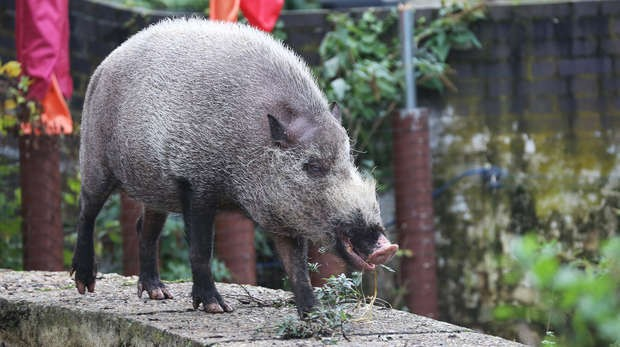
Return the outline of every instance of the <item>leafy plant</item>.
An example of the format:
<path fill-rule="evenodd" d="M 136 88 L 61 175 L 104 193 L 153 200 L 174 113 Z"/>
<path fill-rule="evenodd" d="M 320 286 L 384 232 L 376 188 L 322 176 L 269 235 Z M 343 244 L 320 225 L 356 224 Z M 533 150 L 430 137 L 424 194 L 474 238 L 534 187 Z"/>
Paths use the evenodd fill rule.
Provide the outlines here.
<path fill-rule="evenodd" d="M 355 288 L 361 284 L 361 273 L 358 273 L 359 277 L 354 279 L 346 277 L 343 273 L 337 277 L 332 276 L 324 286 L 315 289 L 315 293 L 320 304 L 313 311 L 309 313 L 305 320 L 300 320 L 295 317 L 289 317 L 277 326 L 277 333 L 280 338 L 284 339 L 318 337 L 333 339 L 339 330 L 345 337 L 344 328 L 344 324 L 352 317 L 341 304 L 348 301 L 348 299 L 355 301 L 359 296 L 359 292 Z"/>
<path fill-rule="evenodd" d="M 327 280 L 324 286 L 315 289 L 315 294 L 317 298 L 323 306 L 332 307 L 332 308 L 346 302 L 356 302 L 364 299 L 361 289 L 362 279 L 362 272 L 353 272 L 350 277 L 343 274 L 336 276 L 330 276 Z"/>
<path fill-rule="evenodd" d="M 391 12 L 384 18 L 378 18 L 373 11 L 366 11 L 358 21 L 347 14 L 333 14 L 328 17 L 334 26 L 334 30 L 326 34 L 319 49 L 322 62 L 318 69 L 319 83 L 327 95 L 328 99 L 339 103 L 342 112 L 343 122 L 355 144 L 356 149 L 360 151 L 357 159 L 363 170 L 372 171 L 377 165 L 380 169 L 373 171 L 377 177 L 386 177 L 387 173 L 383 168 L 389 167 L 391 145 L 389 133 L 384 121 L 398 107 L 402 94 L 402 74 L 399 68 L 397 42 L 392 34 L 395 28 L 396 12 Z"/>
<path fill-rule="evenodd" d="M 65 246 L 63 250 L 63 260 L 65 268 L 70 268 L 72 263 L 73 253 L 73 248 L 77 239 L 77 235 L 75 225 L 79 210 L 79 197 L 81 186 L 81 179 L 78 173 L 68 173 L 62 178 L 65 180 L 62 189 L 62 204 L 61 206 L 64 232 L 64 242 Z"/>
<path fill-rule="evenodd" d="M 353 272 L 350 278 L 343 274 L 336 276 L 331 276 L 323 286 L 315 289 L 315 294 L 318 300 L 318 304 L 313 311 L 309 313 L 305 320 L 300 320 L 295 317 L 289 317 L 279 324 L 277 328 L 277 335 L 284 339 L 316 337 L 323 338 L 325 342 L 336 342 L 337 334 L 341 334 L 346 340 L 345 328 L 344 324 L 351 320 L 352 316 L 344 305 L 346 303 L 360 303 L 366 301 L 361 288 L 362 280 L 362 272 Z"/>
<path fill-rule="evenodd" d="M 13 61 L 9 61 L 3 64 L 0 60 L 0 135 L 5 136 L 9 134 L 19 134 L 21 121 L 36 121 L 40 114 L 40 106 L 34 101 L 26 98 L 31 81 L 27 76 L 23 75 L 20 63 Z M 20 215 L 21 201 L 21 188 L 11 189 L 5 185 L 0 191 L 0 255 L 0 267 L 16 269 L 22 269 L 22 245 L 21 224 L 22 220 Z M 7 163 L 0 157 L 0 181 L 5 182 L 18 173 L 18 166 L 14 163 Z"/>
<path fill-rule="evenodd" d="M 31 80 L 29 77 L 22 74 L 21 63 L 14 61 L 10 61 L 4 64 L 0 61 L 0 134 L 5 135 L 8 133 L 18 134 L 20 130 L 20 122 L 30 122 L 35 126 L 40 126 L 37 121 L 39 120 L 41 107 L 37 101 L 27 99 L 27 95 Z"/>
<path fill-rule="evenodd" d="M 455 2 L 439 9 L 438 18 L 429 21 L 426 17 L 420 18 L 417 22 L 414 36 L 417 47 L 415 63 L 417 70 L 417 83 L 421 86 L 443 92 L 445 87 L 456 92 L 457 89 L 449 77 L 453 72 L 447 62 L 450 53 L 453 49 L 460 50 L 468 50 L 474 48 L 481 48 L 481 45 L 474 33 L 470 30 L 470 25 L 475 22 L 484 19 L 484 5 L 465 1 L 463 2 Z"/>
<path fill-rule="evenodd" d="M 321 43 L 319 51 L 322 62 L 317 71 L 319 82 L 330 100 L 338 102 L 342 110 L 344 126 L 348 129 L 358 151 L 357 162 L 366 171 L 371 172 L 386 186 L 391 162 L 391 132 L 385 120 L 401 107 L 404 87 L 402 67 L 400 61 L 400 42 L 396 33 L 397 14 L 395 10 L 378 15 L 372 10 L 367 10 L 358 20 L 345 13 L 334 13 L 328 18 L 335 28 L 327 34 Z M 416 54 L 417 84 L 442 92 L 444 88 L 455 89 L 454 84 L 448 77 L 450 70 L 447 60 L 452 49 L 467 49 L 481 46 L 469 27 L 472 23 L 484 17 L 483 6 L 464 2 L 451 4 L 439 10 L 437 19 L 432 20 L 420 19 L 414 31 L 418 49 Z"/>
<path fill-rule="evenodd" d="M 601 249 L 600 258 L 596 261 L 589 261 L 577 258 L 568 260 L 557 242 L 542 242 L 537 235 L 529 235 L 513 241 L 512 248 L 513 266 L 509 278 L 514 283 L 518 283 L 522 291 L 531 293 L 518 301 L 499 305 L 495 310 L 495 318 L 509 322 L 524 321 L 537 327 L 543 336 L 546 332 L 545 344 L 553 344 L 583 346 L 600 346 L 620 343 L 620 256 L 620 238 L 616 237 L 609 239 Z"/>
<path fill-rule="evenodd" d="M 12 191 L 5 189 L 8 187 L 3 187 L 0 191 L 0 255 L 0 268 L 9 268 L 18 270 L 22 268 L 22 246 L 21 223 L 21 217 L 19 213 L 21 206 L 21 191 L 18 187 Z M 0 164 L 0 181 L 5 181 L 11 175 L 15 174 L 18 168 L 16 165 L 8 164 Z"/>

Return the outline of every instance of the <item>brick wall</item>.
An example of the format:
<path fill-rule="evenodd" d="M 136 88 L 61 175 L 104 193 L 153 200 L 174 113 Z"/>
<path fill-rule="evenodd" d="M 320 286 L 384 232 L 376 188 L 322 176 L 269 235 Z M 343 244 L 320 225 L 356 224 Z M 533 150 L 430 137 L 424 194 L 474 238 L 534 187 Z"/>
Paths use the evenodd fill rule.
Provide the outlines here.
<path fill-rule="evenodd" d="M 571 114 L 575 121 L 569 127 L 594 129 L 600 125 L 619 127 L 620 104 L 618 100 L 620 63 L 620 1 L 586 1 L 582 2 L 539 5 L 507 6 L 490 7 L 489 20 L 479 23 L 475 29 L 484 46 L 482 50 L 455 53 L 451 57 L 451 62 L 457 70 L 456 82 L 460 92 L 448 95 L 447 102 L 454 106 L 456 113 L 461 115 L 482 114 L 494 119 L 490 124 L 500 130 L 511 129 L 513 125 L 505 121 L 513 118 L 504 115 L 521 115 L 518 126 L 525 131 L 529 128 L 557 130 L 557 114 Z"/>
<path fill-rule="evenodd" d="M 14 12 L 12 9 L 13 5 L 11 0 L 0 0 L 0 57 L 3 61 L 9 58 L 14 58 L 15 54 L 14 35 Z"/>

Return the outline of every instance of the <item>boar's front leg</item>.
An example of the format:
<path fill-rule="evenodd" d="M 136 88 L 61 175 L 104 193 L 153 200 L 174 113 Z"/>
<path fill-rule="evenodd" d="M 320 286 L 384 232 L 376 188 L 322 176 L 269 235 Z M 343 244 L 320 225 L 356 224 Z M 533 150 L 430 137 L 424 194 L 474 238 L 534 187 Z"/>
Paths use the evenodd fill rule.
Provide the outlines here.
<path fill-rule="evenodd" d="M 201 303 L 206 312 L 214 313 L 231 312 L 233 309 L 222 299 L 215 286 L 210 265 L 213 249 L 213 224 L 216 207 L 216 200 L 212 198 L 209 200 L 201 199 L 191 188 L 188 184 L 181 184 L 182 190 L 181 197 L 183 208 L 183 215 L 186 232 L 189 236 L 190 250 L 190 260 L 193 280 L 192 295 L 194 309 L 197 309 Z"/>
<path fill-rule="evenodd" d="M 310 312 L 316 303 L 316 301 L 310 281 L 308 270 L 307 258 L 308 250 L 308 241 L 302 238 L 296 238 L 274 234 L 273 237 L 274 245 L 283 264 L 292 286 L 299 315 L 303 319 Z"/>
<path fill-rule="evenodd" d="M 172 299 L 173 297 L 169 291 L 161 281 L 158 268 L 158 260 L 159 238 L 167 217 L 167 213 L 153 210 L 145 206 L 142 216 L 139 219 L 136 226 L 139 236 L 139 246 L 140 272 L 138 284 L 138 296 L 142 297 L 142 292 L 146 290 L 150 299 L 162 300 L 167 298 Z"/>

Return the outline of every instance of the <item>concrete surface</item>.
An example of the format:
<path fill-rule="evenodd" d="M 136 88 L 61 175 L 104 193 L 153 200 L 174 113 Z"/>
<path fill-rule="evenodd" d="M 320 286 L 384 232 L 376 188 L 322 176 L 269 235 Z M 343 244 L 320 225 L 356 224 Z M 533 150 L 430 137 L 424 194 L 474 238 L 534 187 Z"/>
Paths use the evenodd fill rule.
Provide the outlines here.
<path fill-rule="evenodd" d="M 297 317 L 290 292 L 257 287 L 228 284 L 217 284 L 219 292 L 236 311 L 224 314 L 210 314 L 192 309 L 190 296 L 191 282 L 167 284 L 175 297 L 171 300 L 159 301 L 138 298 L 136 294 L 137 277 L 126 277 L 115 274 L 101 274 L 94 293 L 78 294 L 67 272 L 20 272 L 0 270 L 0 345 L 13 346 L 171 346 L 197 346 L 206 345 L 229 346 L 321 346 L 331 341 L 314 338 L 286 340 L 280 339 L 277 332 L 278 325 L 288 318 Z M 337 333 L 333 339 L 338 345 L 351 346 L 519 346 L 520 344 L 453 325 L 397 310 L 374 307 L 372 320 L 358 323 L 347 323 L 344 328 L 347 339 Z M 354 316 L 362 315 L 352 304 L 349 309 Z"/>

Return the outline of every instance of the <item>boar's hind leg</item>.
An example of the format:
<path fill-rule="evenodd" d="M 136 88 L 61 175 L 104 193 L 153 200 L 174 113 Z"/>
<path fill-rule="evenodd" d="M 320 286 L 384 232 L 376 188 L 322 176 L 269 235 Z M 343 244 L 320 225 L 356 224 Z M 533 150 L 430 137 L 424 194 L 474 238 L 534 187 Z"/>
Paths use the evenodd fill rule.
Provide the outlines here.
<path fill-rule="evenodd" d="M 94 230 L 95 220 L 100 210 L 110 194 L 116 186 L 110 177 L 92 177 L 86 173 L 82 173 L 83 177 L 79 202 L 79 207 L 80 211 L 77 226 L 77 240 L 74 251 L 71 274 L 75 273 L 75 282 L 77 290 L 80 294 L 84 294 L 86 288 L 90 292 L 94 291 L 95 286 L 96 268 L 93 236 Z"/>
<path fill-rule="evenodd" d="M 299 315 L 303 319 L 311 311 L 316 301 L 310 281 L 307 262 L 308 244 L 307 240 L 300 238 L 294 238 L 286 236 L 273 234 L 273 238 L 275 247 L 284 266 L 286 272 L 291 282 Z"/>
<path fill-rule="evenodd" d="M 138 297 L 142 297 L 142 292 L 146 290 L 150 299 L 162 300 L 167 298 L 172 299 L 172 295 L 161 281 L 158 269 L 158 260 L 159 238 L 167 217 L 167 213 L 150 209 L 146 206 L 142 215 L 137 222 L 137 229 L 139 236 L 140 273 L 137 287 L 138 291 Z"/>
<path fill-rule="evenodd" d="M 181 182 L 180 186 L 184 220 L 186 232 L 189 238 L 190 248 L 190 259 L 193 281 L 192 294 L 194 310 L 202 303 L 205 312 L 216 313 L 231 312 L 232 308 L 224 301 L 216 289 L 212 274 L 210 265 L 213 249 L 213 224 L 216 206 L 215 200 L 211 201 L 207 201 L 196 196 L 187 182 Z"/>

